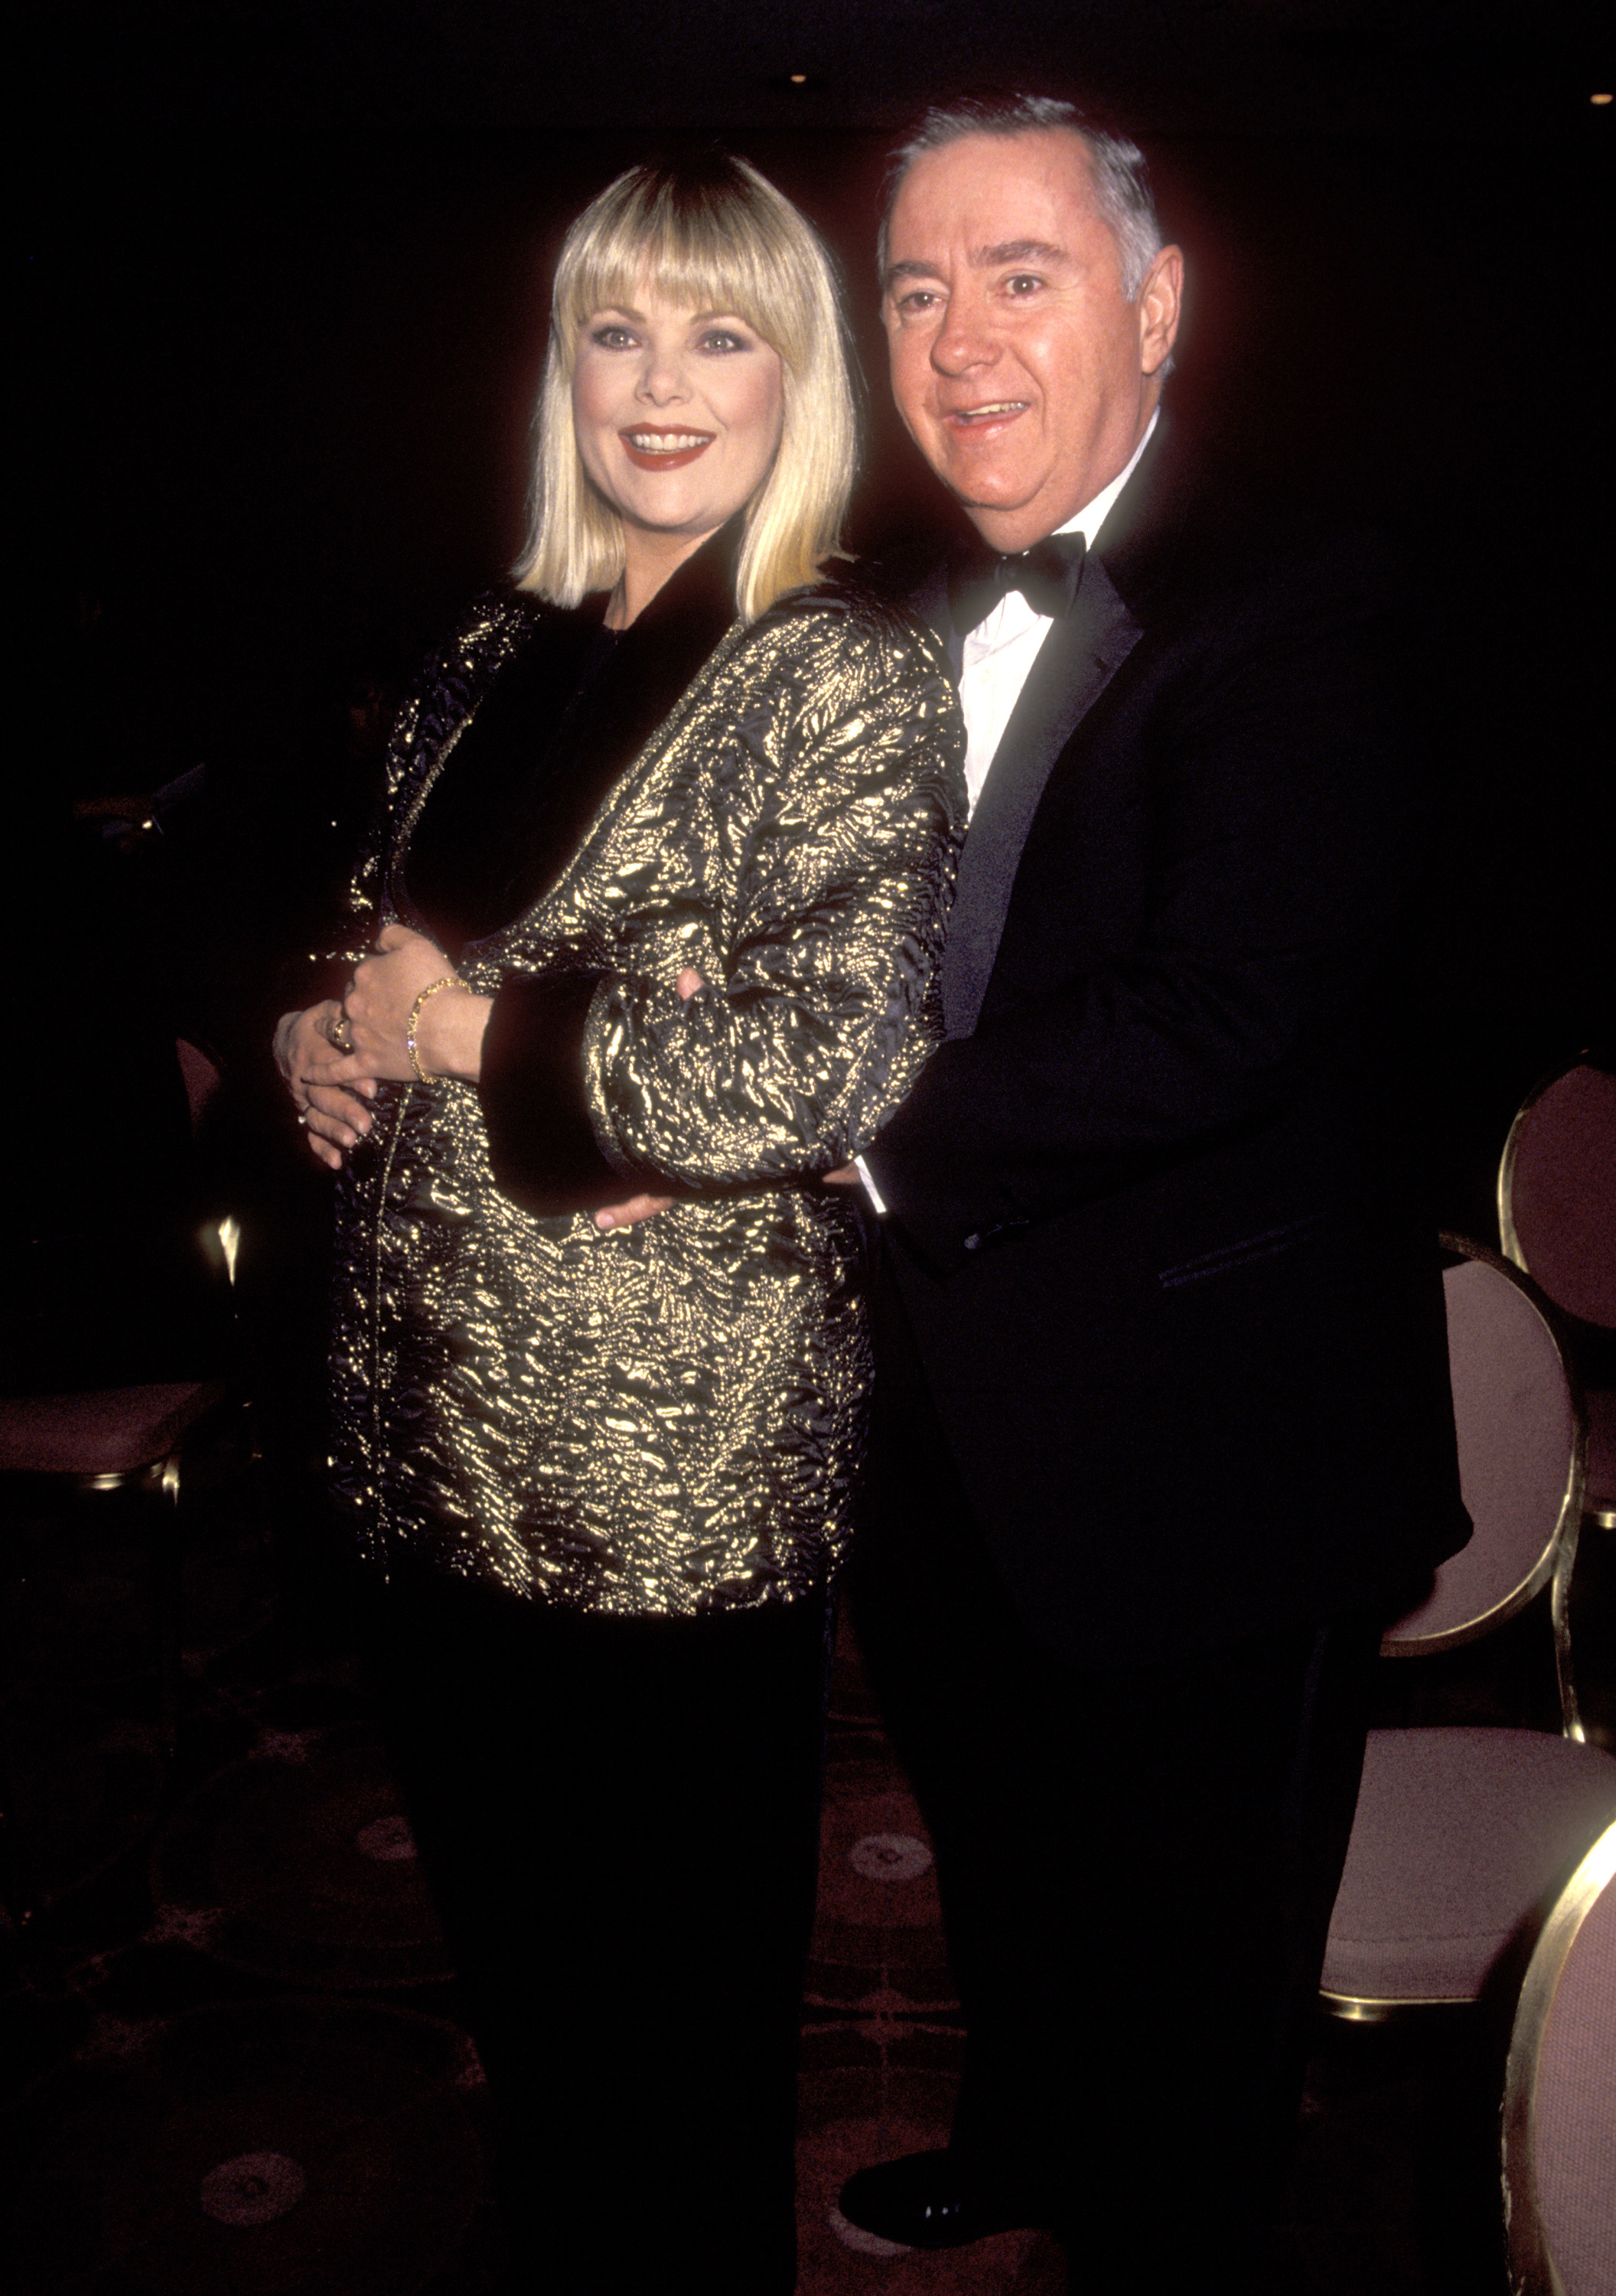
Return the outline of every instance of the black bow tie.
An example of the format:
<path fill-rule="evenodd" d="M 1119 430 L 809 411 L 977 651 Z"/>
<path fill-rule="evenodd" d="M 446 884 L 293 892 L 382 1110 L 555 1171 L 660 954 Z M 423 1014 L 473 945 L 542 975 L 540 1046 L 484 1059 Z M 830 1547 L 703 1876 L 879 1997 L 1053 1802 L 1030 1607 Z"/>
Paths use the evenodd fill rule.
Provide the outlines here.
<path fill-rule="evenodd" d="M 992 611 L 1009 590 L 1019 590 L 1036 612 L 1056 619 L 1065 618 L 1079 588 L 1085 553 L 1085 538 L 1081 530 L 1049 536 L 1024 553 L 1000 555 L 980 548 L 962 553 L 951 570 L 949 596 L 956 629 L 963 636 L 976 627 Z"/>

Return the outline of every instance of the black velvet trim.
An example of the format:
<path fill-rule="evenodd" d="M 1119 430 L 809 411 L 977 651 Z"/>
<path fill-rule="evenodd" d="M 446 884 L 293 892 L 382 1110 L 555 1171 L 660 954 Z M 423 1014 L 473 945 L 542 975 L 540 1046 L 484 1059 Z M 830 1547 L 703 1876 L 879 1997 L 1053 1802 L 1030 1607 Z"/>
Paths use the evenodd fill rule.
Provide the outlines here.
<path fill-rule="evenodd" d="M 564 869 L 587 824 L 630 762 L 678 701 L 734 619 L 734 578 L 745 518 L 739 513 L 684 562 L 628 629 L 614 636 L 602 630 L 603 597 L 567 612 L 539 607 L 524 645 L 496 676 L 425 803 L 405 863 L 406 890 L 420 922 L 453 962 L 521 914 Z M 543 980 L 510 975 L 496 995 L 483 1048 L 480 1089 L 495 1178 L 502 1192 L 527 1211 L 551 1216 L 619 1201 L 636 1189 L 597 1150 L 584 1101 L 581 1036 L 596 978 L 577 975 Z"/>
<path fill-rule="evenodd" d="M 423 928 L 457 964 L 468 948 L 517 919 L 559 875 L 614 783 L 687 688 L 733 619 L 735 565 L 745 525 L 739 513 L 684 562 L 628 629 L 616 635 L 602 630 L 603 595 L 569 611 L 535 606 L 533 627 L 518 652 L 497 674 L 430 791 L 413 833 L 404 871 L 408 899 Z"/>
<path fill-rule="evenodd" d="M 483 1043 L 480 1088 L 494 1179 L 502 1193 L 531 1214 L 558 1216 L 624 1201 L 635 1188 L 600 1153 L 591 1122 L 584 1086 L 582 1046 L 584 1027 L 599 975 L 576 975 L 543 979 L 510 974 L 495 996 Z"/>
<path fill-rule="evenodd" d="M 468 947 L 518 917 L 567 861 L 584 826 L 626 759 L 608 738 L 602 742 L 599 698 L 611 693 L 613 659 L 621 640 L 600 627 L 603 597 L 567 613 L 541 608 L 518 652 L 498 671 L 427 799 L 412 840 L 404 871 L 408 897 L 430 935 L 456 964 Z"/>

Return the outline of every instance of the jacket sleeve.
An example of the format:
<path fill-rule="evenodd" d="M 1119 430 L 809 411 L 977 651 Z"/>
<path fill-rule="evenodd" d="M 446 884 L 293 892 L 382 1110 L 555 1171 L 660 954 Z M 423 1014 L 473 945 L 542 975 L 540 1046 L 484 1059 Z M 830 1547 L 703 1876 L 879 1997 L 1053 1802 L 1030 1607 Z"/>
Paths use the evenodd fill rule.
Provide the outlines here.
<path fill-rule="evenodd" d="M 1136 656 L 1142 680 L 1106 737 L 1135 744 L 1136 840 L 1130 858 L 1145 878 L 1138 929 L 1119 936 L 1093 933 L 1075 914 L 1052 939 L 1047 968 L 1018 1002 L 990 1002 L 973 1035 L 942 1047 L 869 1159 L 887 1210 L 931 1264 L 947 1268 L 1000 1234 L 1053 1218 L 1269 1119 L 1363 1021 L 1397 934 L 1408 889 L 1413 816 L 1389 698 L 1383 614 L 1359 578 L 1339 568 L 1220 605 L 1214 640 L 1170 674 Z"/>
<path fill-rule="evenodd" d="M 592 1128 L 604 1155 L 626 1178 L 698 1189 L 763 1183 L 836 1168 L 864 1147 L 910 1086 L 934 1039 L 925 1016 L 940 952 L 964 809 L 962 727 L 945 665 L 932 639 L 902 617 L 867 603 L 836 607 L 811 604 L 759 628 L 730 669 L 734 693 L 708 718 L 721 729 L 702 765 L 722 896 L 692 922 L 689 959 L 706 985 L 681 1002 L 671 980 L 619 972 L 600 982 L 583 1036 L 583 1070 Z"/>

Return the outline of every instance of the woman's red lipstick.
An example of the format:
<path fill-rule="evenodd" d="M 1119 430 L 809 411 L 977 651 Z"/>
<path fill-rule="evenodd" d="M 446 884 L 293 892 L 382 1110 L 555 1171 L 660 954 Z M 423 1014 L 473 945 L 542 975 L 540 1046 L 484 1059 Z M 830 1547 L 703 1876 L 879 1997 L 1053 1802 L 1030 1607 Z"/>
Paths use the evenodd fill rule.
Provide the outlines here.
<path fill-rule="evenodd" d="M 619 439 L 632 464 L 646 471 L 666 471 L 682 468 L 693 462 L 713 441 L 714 434 L 698 432 L 687 427 L 669 428 L 641 424 L 633 430 L 619 431 Z M 638 439 L 662 439 L 694 441 L 685 446 L 662 450 L 646 451 L 633 442 Z"/>

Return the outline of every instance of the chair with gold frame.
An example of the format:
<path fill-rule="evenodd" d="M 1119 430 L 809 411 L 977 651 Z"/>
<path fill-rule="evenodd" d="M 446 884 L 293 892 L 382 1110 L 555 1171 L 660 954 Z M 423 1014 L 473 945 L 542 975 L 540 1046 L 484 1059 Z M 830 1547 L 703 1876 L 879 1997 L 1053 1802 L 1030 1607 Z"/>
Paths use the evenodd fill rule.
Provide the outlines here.
<path fill-rule="evenodd" d="M 175 1747 L 180 1664 L 176 1527 L 182 1446 L 186 1437 L 230 1392 L 227 1382 L 195 1380 L 0 1398 L 0 1472 L 80 1492 L 135 1490 L 153 1500 L 147 1515 L 157 1636 L 160 1748 L 170 1758 Z M 219 1073 L 205 1054 L 181 1039 L 175 1048 L 195 1129 L 219 1086 Z M 20 1923 L 31 1912 L 15 1882 L 16 1846 L 6 1838 L 4 1809 L 0 1809 L 0 1877 L 7 1909 Z M 213 1223 L 205 1240 L 233 1279 L 238 1230 L 233 1218 Z"/>
<path fill-rule="evenodd" d="M 1616 1077 L 1584 1055 L 1534 1086 L 1513 1120 L 1501 1158 L 1497 1183 L 1499 1232 L 1504 1254 L 1530 1275 L 1572 1327 L 1572 1345 L 1580 1359 L 1587 1417 L 1587 1451 L 1584 1505 L 1586 1517 L 1604 1529 L 1616 1528 L 1616 1389 L 1608 1363 L 1596 1368 L 1616 1332 Z"/>
<path fill-rule="evenodd" d="M 1610 2296 L 1616 2288 L 1616 1824 L 1607 1828 L 1575 1871 L 1546 1923 L 1529 1964 L 1514 2017 L 1506 2078 L 1502 2134 L 1502 2162 L 1512 2296 Z"/>
<path fill-rule="evenodd" d="M 1520 1948 L 1594 1836 L 1616 1815 L 1616 1759 L 1586 1742 L 1577 1706 L 1567 1601 L 1581 1514 L 1583 1432 L 1579 1397 L 1548 1306 L 1530 1279 L 1484 1246 L 1444 1236 L 1456 1261 L 1444 1276 L 1462 1491 L 1476 1528 L 1469 1546 L 1441 1568 L 1427 1599 L 1387 1630 L 1382 1654 L 1400 1660 L 1454 1649 L 1498 1628 L 1548 1585 L 1563 1730 L 1440 1726 L 1371 1731 L 1347 1863 L 1331 1924 L 1322 1982 L 1324 2005 L 1340 2017 L 1373 2021 L 1408 2010 L 1476 2001 L 1510 1950 Z"/>

